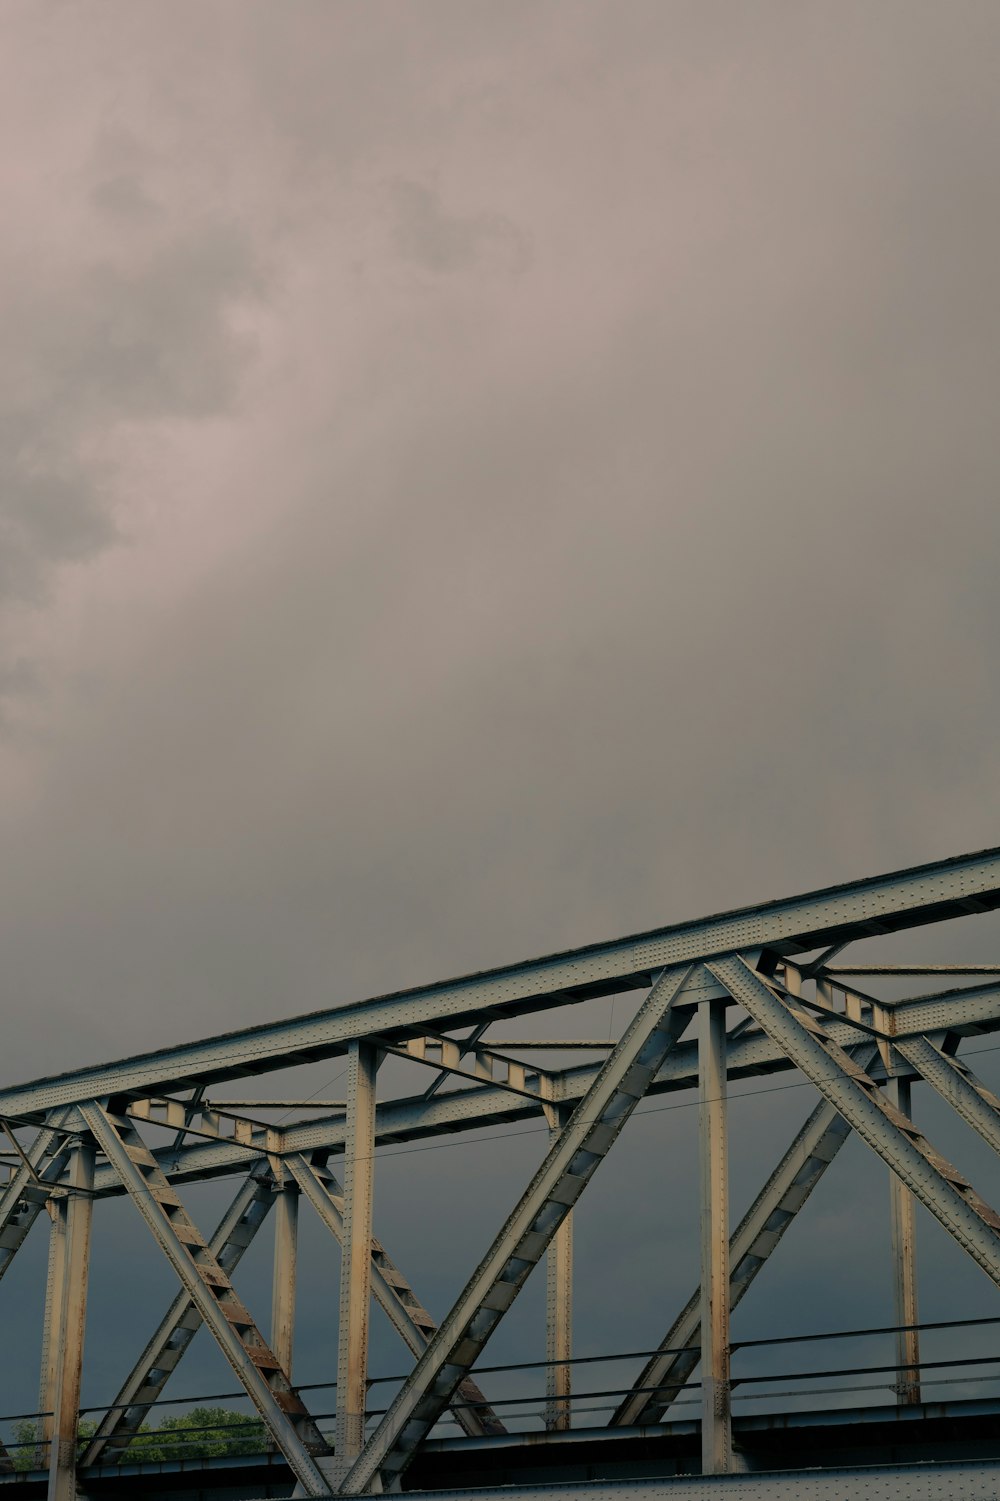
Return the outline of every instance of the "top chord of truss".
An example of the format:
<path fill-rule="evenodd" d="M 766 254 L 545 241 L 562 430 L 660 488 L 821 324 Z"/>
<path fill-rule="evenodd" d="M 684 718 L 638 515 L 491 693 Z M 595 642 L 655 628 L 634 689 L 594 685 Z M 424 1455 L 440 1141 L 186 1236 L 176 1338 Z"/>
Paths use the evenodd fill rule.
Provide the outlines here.
<path fill-rule="evenodd" d="M 36 1118 L 52 1108 L 113 1094 L 202 1086 L 345 1053 L 353 1040 L 376 1037 L 398 1045 L 427 1031 L 498 1020 L 645 986 L 661 968 L 766 946 L 781 954 L 793 954 L 1000 907 L 1000 849 L 995 848 L 690 921 L 434 985 L 427 985 L 103 1064 L 91 1066 L 0 1090 L 0 1118 Z"/>

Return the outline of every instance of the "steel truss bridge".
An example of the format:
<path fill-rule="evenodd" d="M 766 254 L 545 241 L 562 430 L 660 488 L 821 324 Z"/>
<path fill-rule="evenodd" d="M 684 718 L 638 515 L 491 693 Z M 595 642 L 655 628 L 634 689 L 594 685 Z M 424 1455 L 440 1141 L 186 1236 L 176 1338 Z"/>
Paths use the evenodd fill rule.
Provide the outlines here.
<path fill-rule="evenodd" d="M 1000 850 L 988 850 L 184 1045 L 0 1089 L 7 1183 L 0 1191 L 0 1277 L 38 1220 L 49 1229 L 49 1253 L 36 1440 L 27 1469 L 10 1446 L 0 1457 L 0 1484 L 26 1496 L 324 1496 L 407 1489 L 485 1494 L 491 1486 L 530 1488 L 541 1495 L 697 1501 L 704 1497 L 995 1497 L 1000 1491 L 1000 1402 L 984 1397 L 928 1402 L 928 1367 L 970 1362 L 922 1362 L 914 1248 L 915 1200 L 1000 1287 L 1000 1217 L 913 1123 L 909 1099 L 918 1079 L 1000 1153 L 1000 1101 L 960 1057 L 966 1039 L 1000 1029 L 1000 966 L 847 965 L 842 950 L 863 940 L 1000 908 Z M 731 1313 L 780 1244 L 851 1132 L 890 1167 L 894 1308 L 881 1331 L 895 1340 L 892 1364 L 833 1371 L 849 1377 L 881 1372 L 891 1403 L 733 1417 Z M 700 1179 L 700 1286 L 649 1350 L 629 1387 L 609 1390 L 596 1357 L 572 1357 L 572 1211 L 645 1096 L 697 1091 Z M 519 1121 L 541 1121 L 549 1136 L 543 1159 L 443 1321 L 436 1324 L 406 1276 L 406 1247 L 385 1247 L 372 1233 L 375 1148 Z M 90 1237 L 95 1206 L 127 1195 L 180 1286 L 88 1441 L 78 1442 Z M 264 1426 L 264 1453 L 143 1464 L 133 1441 L 202 1325 L 211 1333 Z M 820 1097 L 737 1225 L 729 1224 L 726 1082 L 797 1069 Z M 342 1248 L 334 1414 L 291 1380 L 297 1223 L 303 1200 Z M 541 1426 L 525 1429 L 525 1398 L 490 1399 L 489 1340 L 540 1261 L 547 1262 L 545 1394 Z M 290 1101 L 219 1099 L 220 1085 L 339 1056 L 348 1062 L 346 1099 L 316 1116 Z M 512 1021 L 633 992 L 634 1013 L 618 1040 L 509 1037 Z M 274 1224 L 274 1289 L 266 1326 L 235 1291 L 233 1273 L 267 1218 Z M 412 1358 L 381 1408 L 368 1374 L 369 1313 L 374 1298 Z M 200 1229 L 184 1206 L 185 1184 L 230 1176 L 239 1182 L 219 1225 Z M 417 1092 L 377 1099 L 383 1059 L 408 1060 Z M 608 1403 L 599 1424 L 573 1387 L 582 1365 Z M 292 1113 L 277 1124 L 263 1118 L 275 1105 Z"/>

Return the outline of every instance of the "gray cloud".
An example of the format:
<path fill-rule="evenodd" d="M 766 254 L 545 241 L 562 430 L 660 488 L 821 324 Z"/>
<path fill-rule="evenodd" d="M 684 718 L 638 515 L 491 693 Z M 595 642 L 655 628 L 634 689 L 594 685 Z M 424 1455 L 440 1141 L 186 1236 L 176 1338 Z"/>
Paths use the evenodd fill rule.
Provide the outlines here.
<path fill-rule="evenodd" d="M 440 273 L 494 266 L 514 273 L 525 270 L 531 258 L 525 237 L 511 221 L 496 213 L 455 214 L 446 211 L 437 192 L 427 184 L 400 179 L 391 185 L 390 198 L 394 244 L 402 257 L 427 270 Z"/>
<path fill-rule="evenodd" d="M 7 472 L 3 476 L 5 547 L 4 593 L 34 593 L 50 564 L 86 557 L 109 543 L 115 534 L 113 493 L 103 466 L 85 451 L 95 433 L 105 437 L 119 424 L 177 418 L 198 420 L 229 409 L 251 346 L 229 326 L 228 311 L 232 302 L 251 293 L 258 285 L 243 242 L 226 227 L 213 226 L 195 241 L 159 246 L 127 269 L 103 261 L 88 268 L 55 298 L 40 295 L 26 317 L 15 320 L 14 350 L 24 375 L 3 417 Z"/>
<path fill-rule="evenodd" d="M 39 650 L 12 636 L 0 680 L 22 685 L 25 709 L 4 745 L 0 934 L 6 999 L 18 1021 L 4 1039 L 10 1079 L 996 842 L 998 13 L 992 5 L 302 4 L 285 14 L 256 1 L 115 7 L 114 37 L 92 33 L 97 6 L 22 11 L 16 69 L 0 94 L 6 137 L 35 171 L 11 172 L 25 228 L 6 312 L 2 598 L 34 601 Z M 628 1333 L 637 1348 L 691 1289 L 690 1111 L 649 1116 L 581 1212 L 580 1304 L 603 1310 L 580 1334 L 594 1349 Z M 541 1141 L 448 1147 L 418 1176 L 423 1159 L 385 1158 L 376 1215 L 388 1243 L 407 1247 L 407 1266 L 442 1311 L 518 1187 Z M 886 1315 L 882 1169 L 859 1150 L 837 1164 L 770 1289 L 805 1320 L 820 1283 L 831 1323 Z M 734 1187 L 746 1197 L 807 1108 L 807 1088 L 739 1105 L 746 1128 L 734 1134 Z M 929 1316 L 976 1310 L 975 1281 L 922 1229 Z M 974 920 L 885 946 L 931 958 L 997 958 L 997 923 Z M 126 1288 L 113 1266 L 111 1227 L 95 1254 L 95 1318 L 144 1313 L 139 1272 Z M 942 1143 L 994 1198 L 994 1165 L 920 1102 Z M 329 1251 L 317 1237 L 303 1256 L 311 1307 L 328 1308 Z M 329 1375 L 331 1328 L 303 1330 L 302 1380 Z M 95 1395 L 107 1394 L 129 1355 L 117 1339 L 98 1341 Z M 41 1263 L 21 1257 L 3 1288 L 39 1297 Z M 765 1278 L 741 1315 L 757 1332 L 776 1317 Z M 503 1349 L 526 1349 L 538 1333 L 518 1311 Z M 622 1287 L 650 1289 L 614 1307 L 606 1297 L 610 1268 Z M 245 1275 L 264 1294 L 266 1254 Z M 9 1411 L 26 1396 L 8 1370 Z"/>
<path fill-rule="evenodd" d="M 56 228 L 38 227 L 36 253 L 17 241 L 10 252 L 4 320 L 8 375 L 0 391 L 0 607 L 44 602 L 57 569 L 94 558 L 128 534 L 134 502 L 121 488 L 120 439 L 173 423 L 196 423 L 230 413 L 254 347 L 252 337 L 234 323 L 234 312 L 261 297 L 265 281 L 246 230 L 218 213 L 191 224 L 169 207 L 158 208 L 142 182 L 150 166 L 137 142 L 120 130 L 99 138 L 87 166 L 70 176 L 68 212 L 80 216 L 80 245 L 67 244 Z M 8 692 L 24 677 L 8 670 L 3 681 Z M 108 172 L 124 159 L 130 171 Z"/>

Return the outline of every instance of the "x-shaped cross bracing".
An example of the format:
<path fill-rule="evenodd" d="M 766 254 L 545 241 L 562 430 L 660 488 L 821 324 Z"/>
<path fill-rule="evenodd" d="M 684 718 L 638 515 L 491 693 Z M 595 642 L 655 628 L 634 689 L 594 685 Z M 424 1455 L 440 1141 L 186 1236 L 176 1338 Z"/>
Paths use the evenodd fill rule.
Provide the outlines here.
<path fill-rule="evenodd" d="M 736 1305 L 849 1130 L 845 1115 L 892 1166 L 904 1179 L 976 1259 L 998 1280 L 997 1219 L 949 1165 L 936 1155 L 908 1122 L 895 1118 L 864 1069 L 831 1039 L 821 1019 L 762 978 L 751 966 L 737 957 L 714 964 L 710 970 L 827 1097 L 811 1117 L 732 1237 L 732 1305 Z M 654 1359 L 638 1381 L 636 1395 L 622 1404 L 613 1422 L 654 1422 L 694 1367 L 698 1357 L 699 1297 L 696 1293 L 663 1343 L 667 1349 L 682 1353 Z M 897 1044 L 898 1052 L 946 1096 L 995 1145 L 1000 1144 L 999 1103 L 966 1069 L 923 1038 L 908 1038 Z M 112 1434 L 119 1436 L 138 1425 L 179 1356 L 171 1344 L 172 1358 L 152 1362 L 157 1379 L 128 1394 L 128 1383 L 121 1395 L 121 1403 L 129 1402 L 96 1438 L 86 1459 L 93 1463 Z M 299 1153 L 287 1158 L 288 1170 L 335 1230 L 337 1191 L 331 1179 Z M 29 1155 L 37 1171 L 48 1155 L 50 1173 L 59 1160 L 60 1135 L 50 1133 L 41 1135 Z M 186 1319 L 198 1321 L 192 1298 L 181 1295 L 164 1324 L 169 1345 Z M 431 1382 L 419 1415 L 426 1433 L 446 1404 L 438 1382 Z M 520 1258 L 518 1289 L 552 1237 L 537 1228 L 530 1244 L 532 1256 Z M 223 1224 L 231 1222 L 241 1197 L 261 1198 L 262 1176 L 259 1172 L 244 1188 Z M 467 1414 L 485 1399 L 467 1384 L 457 1407 Z M 685 1012 L 675 995 L 676 1010 L 666 1053 L 682 1031 Z M 697 998 L 698 970 L 689 970 L 681 976 L 689 998 Z M 601 1071 L 608 1089 L 608 1074 L 625 1067 L 618 1049 Z M 358 1465 L 371 1464 L 376 1450 L 377 1432 Z M 368 1482 L 357 1470 L 345 1481 L 345 1490 Z M 610 1146 L 610 1139 L 603 1142 L 603 1153 L 592 1154 L 591 1171 Z M 407 1451 L 398 1446 L 396 1456 L 405 1463 L 413 1452 L 413 1443 Z M 426 1338 L 407 1340 L 416 1354 L 426 1342 Z M 643 1076 L 647 1089 L 657 1070 L 647 1066 Z M 143 1147 L 137 1152 L 155 1170 L 153 1157 Z M 284 1449 L 289 1440 L 279 1425 L 276 1436 Z M 870 1042 L 861 1054 L 868 1062 L 875 1052 Z M 391 1479 L 394 1471 L 387 1465 L 380 1467 L 383 1478 Z M 411 1398 L 412 1376 L 399 1398 Z M 210 1247 L 226 1237 L 221 1225 Z M 676 974 L 663 976 L 659 985 L 678 979 Z M 43 1195 L 35 1189 L 35 1202 L 40 1209 Z M 399 1298 L 393 1304 L 399 1328 Z M 455 1391 L 466 1380 L 459 1371 Z M 120 1120 L 120 1134 L 131 1124 Z M 582 1192 L 582 1185 L 574 1183 L 574 1193 Z M 383 1296 L 384 1307 L 394 1301 Z M 940 1203 L 942 1184 L 945 1207 Z"/>
<path fill-rule="evenodd" d="M 824 1097 L 733 1236 L 730 1299 L 736 1303 L 750 1283 L 852 1127 L 1000 1286 L 1000 1218 L 884 1094 L 863 1067 L 876 1056 L 871 1042 L 853 1057 L 829 1036 L 811 1009 L 771 985 L 738 955 L 712 963 L 707 969 L 817 1088 Z M 450 1386 L 476 1358 L 531 1267 L 550 1241 L 558 1222 L 550 1202 L 548 1224 L 532 1223 L 533 1239 L 517 1242 L 513 1236 L 545 1202 L 545 1174 L 557 1174 L 558 1142 L 525 1196 L 415 1372 L 407 1382 L 341 1489 L 364 1490 L 378 1478 L 392 1486 L 443 1408 Z M 663 1343 L 673 1354 L 656 1358 L 639 1379 L 636 1394 L 619 1408 L 615 1422 L 654 1421 L 694 1366 L 702 1296 L 696 1293 Z M 997 1135 L 996 1102 L 970 1074 L 922 1038 L 899 1050 L 939 1088 L 931 1062 L 939 1060 L 965 1113 L 989 1140 Z M 511 1252 L 506 1275 L 515 1292 L 498 1297 L 497 1263 Z M 576 1110 L 579 1117 L 598 1108 L 589 1096 Z M 606 1086 L 616 1061 L 611 1058 L 602 1073 Z"/>
<path fill-rule="evenodd" d="M 99 1463 L 109 1445 L 120 1451 L 140 1429 L 203 1322 L 202 1314 L 185 1287 L 179 1292 L 100 1423 L 80 1462 L 82 1468 Z M 207 1246 L 227 1275 L 231 1275 L 261 1227 L 274 1202 L 276 1186 L 269 1166 L 261 1165 L 243 1182 Z M 372 1292 L 412 1354 L 422 1353 L 436 1325 L 397 1266 L 391 1261 L 380 1242 L 372 1240 Z M 282 1167 L 339 1242 L 343 1234 L 343 1190 L 329 1170 L 299 1153 L 285 1159 Z M 475 1436 L 506 1431 L 471 1378 L 462 1385 L 455 1416 L 466 1433 Z"/>
<path fill-rule="evenodd" d="M 715 1286 L 693 1297 L 612 1421 L 656 1422 L 702 1353 L 702 1305 L 713 1296 L 713 1340 L 853 1127 L 996 1282 L 1000 1282 L 1000 1219 L 925 1139 L 883 1089 L 881 1071 L 900 1059 L 938 1091 L 996 1148 L 1000 1148 L 1000 1101 L 949 1053 L 956 1032 L 1000 1026 L 1000 989 L 995 982 L 899 1003 L 856 1003 L 848 1015 L 833 1010 L 827 962 L 845 941 L 1000 904 L 1000 850 L 946 862 L 455 982 L 62 1077 L 0 1093 L 0 1109 L 36 1121 L 44 1128 L 0 1202 L 0 1276 L 50 1193 L 66 1205 L 122 1190 L 134 1199 L 182 1282 L 182 1292 L 124 1388 L 121 1419 L 108 1417 L 87 1457 L 134 1430 L 203 1319 L 228 1357 L 308 1495 L 396 1485 L 423 1438 L 452 1402 L 467 1432 L 490 1432 L 496 1420 L 469 1376 L 476 1359 L 645 1093 L 699 1083 L 716 1196 L 724 1116 L 706 1096 L 705 1079 L 721 1067 L 721 1080 L 794 1066 L 815 1084 L 822 1099 L 739 1226 L 729 1237 L 723 1195 L 712 1209 L 712 1239 L 723 1226 L 728 1247 L 723 1322 L 717 1321 L 720 1257 L 713 1262 Z M 271 1203 L 271 1167 L 312 1202 L 330 1229 L 363 1250 L 364 1277 L 418 1360 L 359 1456 L 343 1451 L 336 1463 L 280 1362 L 235 1292 L 229 1275 Z M 558 1124 L 544 1161 L 454 1307 L 437 1330 L 370 1230 L 371 1160 L 376 1144 L 543 1114 Z M 177 1116 L 185 1144 L 152 1154 L 137 1133 L 143 1098 L 344 1052 L 358 1058 L 384 1047 L 433 1064 L 466 1086 L 382 1104 L 365 1125 L 359 1114 L 280 1128 L 244 1120 L 195 1101 L 163 1101 L 164 1125 Z M 491 1021 L 651 985 L 633 1021 L 605 1062 L 530 1080 L 518 1058 L 483 1037 Z M 212 1240 L 206 1243 L 182 1207 L 175 1183 L 258 1163 Z M 828 949 L 801 972 L 818 980 L 817 999 L 797 995 L 791 956 Z M 748 1018 L 726 1037 L 723 1022 L 727 996 L 744 1008 Z M 696 1011 L 710 1044 L 679 1041 Z M 345 1189 L 329 1175 L 328 1154 L 345 1151 Z M 93 1176 L 92 1138 L 106 1155 Z M 472 1025 L 468 1038 L 450 1039 L 447 1031 Z M 435 1038 L 433 1060 L 419 1038 Z"/>

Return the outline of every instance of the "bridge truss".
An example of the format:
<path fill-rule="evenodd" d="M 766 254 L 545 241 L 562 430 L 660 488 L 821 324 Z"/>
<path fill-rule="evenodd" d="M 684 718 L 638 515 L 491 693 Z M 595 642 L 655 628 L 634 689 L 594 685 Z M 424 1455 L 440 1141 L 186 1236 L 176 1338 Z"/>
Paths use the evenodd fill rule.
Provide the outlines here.
<path fill-rule="evenodd" d="M 571 1427 L 573 1210 L 644 1097 L 666 1091 L 698 1091 L 701 1281 L 610 1418 L 609 1433 L 656 1429 L 699 1367 L 701 1470 L 705 1476 L 738 1476 L 746 1463 L 733 1439 L 730 1317 L 852 1131 L 891 1168 L 897 1404 L 920 1403 L 920 1354 L 914 1259 L 914 1202 L 919 1200 L 968 1256 L 1000 1287 L 1000 1216 L 926 1138 L 910 1117 L 910 1084 L 921 1079 L 992 1147 L 1000 1151 L 1000 1101 L 958 1056 L 964 1039 L 1000 1028 L 1000 967 L 846 966 L 842 950 L 865 939 L 1000 908 L 1000 850 L 988 850 L 512 966 L 1 1089 L 0 1112 L 10 1146 L 0 1204 L 0 1278 L 38 1220 L 50 1227 L 38 1446 L 51 1501 L 69 1501 L 92 1468 L 127 1449 L 202 1325 L 211 1333 L 306 1497 L 399 1488 L 449 1411 L 473 1444 L 505 1443 L 505 1424 L 473 1373 L 490 1339 L 538 1263 L 547 1261 L 547 1436 L 558 1443 Z M 372 1231 L 377 1147 L 534 1118 L 547 1124 L 550 1140 L 543 1159 L 443 1320 L 437 1325 L 406 1276 L 405 1248 L 383 1246 Z M 77 1440 L 92 1216 L 103 1200 L 130 1197 L 180 1286 L 82 1455 Z M 336 1428 L 323 1431 L 292 1381 L 297 1217 L 303 1200 L 341 1245 Z M 820 1098 L 737 1225 L 729 1225 L 727 1081 L 791 1069 L 809 1080 Z M 347 1060 L 347 1099 L 319 1117 L 267 1122 L 268 1102 L 218 1101 L 219 1086 L 337 1056 Z M 618 1040 L 503 1039 L 510 1021 L 630 992 L 642 998 Z M 374 1297 L 414 1358 L 411 1370 L 376 1424 L 366 1416 L 369 1310 Z M 269 1216 L 275 1225 L 273 1298 L 266 1325 L 243 1303 L 231 1278 L 244 1252 Z M 239 1179 L 231 1204 L 215 1229 L 201 1230 L 183 1205 L 186 1183 L 232 1176 Z M 418 1092 L 379 1100 L 379 1065 L 392 1056 L 423 1070 Z M 882 979 L 916 979 L 916 994 L 886 999 Z M 542 1048 L 571 1062 L 555 1069 L 535 1062 Z M 603 1056 L 580 1063 L 581 1045 Z"/>

